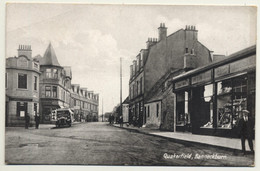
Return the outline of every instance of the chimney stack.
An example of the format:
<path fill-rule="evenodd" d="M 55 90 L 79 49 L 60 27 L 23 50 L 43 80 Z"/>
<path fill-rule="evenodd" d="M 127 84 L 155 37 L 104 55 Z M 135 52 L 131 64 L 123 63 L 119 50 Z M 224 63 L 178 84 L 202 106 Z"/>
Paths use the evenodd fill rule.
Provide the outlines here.
<path fill-rule="evenodd" d="M 158 37 L 158 41 L 165 40 L 167 36 L 167 27 L 165 27 L 165 23 L 160 23 L 160 27 L 158 29 L 158 35 L 159 33 Z"/>
<path fill-rule="evenodd" d="M 32 58 L 32 54 L 31 45 L 19 45 L 18 50 L 18 57 L 21 56 L 25 56 L 29 58 Z"/>

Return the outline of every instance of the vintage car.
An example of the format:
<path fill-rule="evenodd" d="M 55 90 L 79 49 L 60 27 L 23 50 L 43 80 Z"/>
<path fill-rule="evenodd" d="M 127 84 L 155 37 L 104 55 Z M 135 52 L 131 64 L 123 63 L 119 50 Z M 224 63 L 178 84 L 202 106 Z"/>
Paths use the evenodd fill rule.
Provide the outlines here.
<path fill-rule="evenodd" d="M 61 109 L 57 109 L 53 111 L 52 112 L 52 120 L 56 122 L 55 123 L 56 127 L 67 126 L 69 126 L 70 127 L 74 121 L 74 114 L 73 110 L 72 110 L 69 108 L 65 108 Z"/>

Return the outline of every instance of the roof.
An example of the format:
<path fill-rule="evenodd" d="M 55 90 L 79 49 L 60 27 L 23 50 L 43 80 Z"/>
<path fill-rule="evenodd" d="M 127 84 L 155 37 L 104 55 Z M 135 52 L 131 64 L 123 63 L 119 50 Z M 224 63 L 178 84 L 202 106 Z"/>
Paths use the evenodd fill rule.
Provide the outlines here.
<path fill-rule="evenodd" d="M 129 102 L 129 96 L 125 97 L 127 98 L 121 103 L 124 104 L 129 104 L 130 100 Z"/>
<path fill-rule="evenodd" d="M 47 48 L 42 59 L 40 61 L 40 65 L 47 65 L 60 66 L 59 62 L 58 61 L 57 57 L 53 48 L 51 44 L 52 43 L 50 43 Z"/>
<path fill-rule="evenodd" d="M 190 76 L 196 75 L 197 74 L 208 70 L 212 68 L 221 66 L 225 64 L 229 63 L 245 58 L 249 56 L 257 54 L 256 53 L 256 45 L 252 45 L 254 46 L 251 46 L 242 50 L 232 54 L 226 58 L 222 60 L 218 61 L 216 61 L 206 66 L 203 66 L 192 70 L 185 73 L 179 75 L 175 77 L 173 77 L 171 81 L 175 82 L 181 80 Z"/>
<path fill-rule="evenodd" d="M 162 92 L 162 86 L 165 87 L 165 82 L 169 80 L 171 80 L 172 77 L 177 75 L 183 72 L 183 70 L 175 69 L 171 69 L 170 71 L 166 72 L 166 74 L 159 79 L 147 94 L 147 96 L 145 102 L 146 103 L 150 103 L 154 101 L 162 100 L 165 95 L 165 93 L 168 94 L 168 91 L 165 91 L 168 90 L 169 86 L 168 85 L 164 92 L 163 90 Z"/>

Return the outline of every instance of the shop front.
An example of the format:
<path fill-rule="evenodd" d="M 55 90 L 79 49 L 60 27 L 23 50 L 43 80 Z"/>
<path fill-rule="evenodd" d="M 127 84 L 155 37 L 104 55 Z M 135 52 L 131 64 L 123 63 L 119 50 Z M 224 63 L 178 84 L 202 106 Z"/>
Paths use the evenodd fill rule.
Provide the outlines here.
<path fill-rule="evenodd" d="M 238 122 L 242 114 L 242 110 L 246 110 L 250 111 L 250 116 L 254 121 L 255 117 L 255 78 L 256 76 L 255 71 L 256 67 L 255 63 L 256 57 L 256 52 L 255 47 L 251 47 L 233 55 L 222 61 L 205 66 L 183 74 L 173 79 L 174 92 L 176 95 L 176 131 L 186 131 L 195 134 L 210 135 L 228 137 L 238 137 Z"/>

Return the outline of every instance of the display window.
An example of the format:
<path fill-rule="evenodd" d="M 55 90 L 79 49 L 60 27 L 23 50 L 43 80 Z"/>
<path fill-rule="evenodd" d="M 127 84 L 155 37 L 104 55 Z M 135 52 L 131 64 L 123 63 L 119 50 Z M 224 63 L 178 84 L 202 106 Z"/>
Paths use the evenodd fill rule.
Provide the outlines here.
<path fill-rule="evenodd" d="M 201 113 L 203 120 L 203 126 L 201 127 L 208 128 L 213 128 L 213 84 L 209 84 L 209 85 L 202 86 L 200 90 L 201 92 L 201 99 L 200 97 L 201 103 Z"/>
<path fill-rule="evenodd" d="M 247 109 L 247 81 L 246 77 L 239 77 L 234 79 L 221 81 L 217 83 L 217 120 L 217 127 L 230 129 L 236 127 L 238 123 L 238 121 L 241 116 L 241 111 L 245 109 Z"/>

